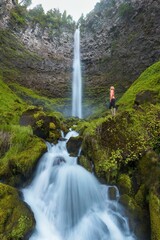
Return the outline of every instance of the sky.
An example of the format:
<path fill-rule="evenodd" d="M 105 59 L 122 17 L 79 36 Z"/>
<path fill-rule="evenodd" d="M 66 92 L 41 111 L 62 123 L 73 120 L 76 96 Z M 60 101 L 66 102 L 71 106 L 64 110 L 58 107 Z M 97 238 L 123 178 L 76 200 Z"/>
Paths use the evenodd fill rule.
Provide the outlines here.
<path fill-rule="evenodd" d="M 84 16 L 92 10 L 93 10 L 94 7 L 96 3 L 100 1 L 101 0 L 32 0 L 32 5 L 29 7 L 32 8 L 39 4 L 42 4 L 42 6 L 45 12 L 46 12 L 51 9 L 58 8 L 62 14 L 66 9 L 68 15 L 70 14 L 76 22 L 79 19 L 83 12 Z"/>

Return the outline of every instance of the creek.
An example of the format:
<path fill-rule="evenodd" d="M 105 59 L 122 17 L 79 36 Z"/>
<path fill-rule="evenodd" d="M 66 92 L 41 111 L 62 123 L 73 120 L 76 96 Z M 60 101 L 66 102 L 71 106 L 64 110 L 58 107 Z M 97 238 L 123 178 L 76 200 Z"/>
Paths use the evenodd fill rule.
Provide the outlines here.
<path fill-rule="evenodd" d="M 55 145 L 47 142 L 48 150 L 41 158 L 31 185 L 24 189 L 23 190 L 24 199 L 30 206 L 34 214 L 36 222 L 36 227 L 34 232 L 30 238 L 30 240 L 136 240 L 134 234 L 130 231 L 127 218 L 124 215 L 123 209 L 119 203 L 119 193 L 117 188 L 115 188 L 116 192 L 115 200 L 111 200 L 109 196 L 109 188 L 112 186 L 107 186 L 99 182 L 96 177 L 81 166 L 77 164 L 77 157 L 71 157 L 67 151 L 66 147 L 66 143 L 72 135 L 74 137 L 78 135 L 75 131 L 71 131 L 65 136 L 63 136 L 66 140 L 60 141 Z"/>

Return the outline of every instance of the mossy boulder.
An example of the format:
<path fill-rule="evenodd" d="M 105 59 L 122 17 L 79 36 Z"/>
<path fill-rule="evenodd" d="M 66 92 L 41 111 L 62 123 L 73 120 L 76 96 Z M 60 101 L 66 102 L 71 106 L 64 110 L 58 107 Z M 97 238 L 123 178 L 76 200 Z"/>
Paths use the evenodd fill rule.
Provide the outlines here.
<path fill-rule="evenodd" d="M 119 202 L 124 208 L 125 215 L 128 216 L 130 228 L 135 234 L 138 238 L 139 239 L 151 240 L 150 239 L 150 221 L 149 217 L 148 212 L 145 208 L 140 208 L 142 207 L 138 205 L 134 198 L 126 194 L 124 194 L 120 196 Z M 145 222 L 144 220 L 145 218 Z"/>
<path fill-rule="evenodd" d="M 159 100 L 159 95 L 158 91 L 145 90 L 145 91 L 140 92 L 136 95 L 134 103 L 134 105 L 138 105 L 137 106 L 148 103 L 156 104 Z"/>
<path fill-rule="evenodd" d="M 35 225 L 35 220 L 33 214 L 26 204 L 22 201 L 20 197 L 20 193 L 14 188 L 10 186 L 0 183 L 0 239 L 7 240 L 17 240 L 28 239 L 29 236 L 33 229 Z"/>
<path fill-rule="evenodd" d="M 126 194 L 130 195 L 132 190 L 132 183 L 130 177 L 126 174 L 121 174 L 118 179 L 117 184 L 120 191 L 120 194 Z"/>
<path fill-rule="evenodd" d="M 33 133 L 39 137 L 44 139 L 48 141 L 56 143 L 61 136 L 61 134 L 60 129 L 61 129 L 60 125 L 61 125 L 60 121 L 56 115 L 50 114 L 45 113 L 41 108 L 33 107 L 23 113 L 20 119 L 20 125 L 22 126 L 26 126 L 30 125 L 32 127 L 33 131 Z"/>
<path fill-rule="evenodd" d="M 151 229 L 151 240 L 159 240 L 160 238 L 160 226 L 159 228 L 160 224 L 160 192 L 157 194 L 155 190 L 152 189 L 150 192 L 149 197 L 149 205 L 150 213 Z M 160 190 L 160 187 L 159 188 Z"/>
<path fill-rule="evenodd" d="M 145 104 L 146 103 L 155 103 L 155 99 L 158 104 L 160 100 L 160 61 L 155 63 L 146 69 L 139 77 L 131 86 L 119 100 L 118 103 L 120 109 L 128 109 L 134 106 L 134 104 L 137 98 L 139 99 L 141 105 Z"/>
<path fill-rule="evenodd" d="M 155 151 L 151 150 L 148 150 L 145 154 L 140 160 L 138 164 L 138 169 L 137 182 L 142 182 L 149 190 L 151 186 L 159 184 L 160 174 L 160 169 L 159 165 L 160 163 L 160 159 L 158 155 Z"/>
<path fill-rule="evenodd" d="M 26 133 L 23 140 L 23 135 L 20 135 L 20 139 L 13 139 L 14 144 L 12 147 L 12 142 L 10 143 L 11 145 L 9 149 L 6 153 L 0 160 L 0 180 L 12 186 L 21 186 L 27 183 L 30 179 L 39 159 L 42 155 L 47 149 L 45 142 L 41 139 L 37 137 L 30 135 L 29 137 Z M 16 137 L 18 138 L 18 132 Z M 23 133 L 24 135 L 23 131 L 20 133 Z"/>

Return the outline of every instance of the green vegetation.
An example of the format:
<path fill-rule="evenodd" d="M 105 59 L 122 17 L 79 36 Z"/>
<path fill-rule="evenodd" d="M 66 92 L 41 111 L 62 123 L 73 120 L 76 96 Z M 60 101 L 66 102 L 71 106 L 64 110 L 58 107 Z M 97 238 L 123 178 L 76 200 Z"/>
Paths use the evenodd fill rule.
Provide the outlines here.
<path fill-rule="evenodd" d="M 39 138 L 35 136 L 43 137 L 54 142 L 58 140 L 60 136 L 61 121 L 63 117 L 60 113 L 56 112 L 51 112 L 52 101 L 47 103 L 47 98 L 42 98 L 45 103 L 46 100 L 46 108 L 50 109 L 50 113 L 44 112 L 42 108 L 38 108 L 32 105 L 29 105 L 16 95 L 16 91 L 11 90 L 11 85 L 13 89 L 13 84 L 11 84 L 10 87 L 2 81 L 2 75 L 0 81 L 0 99 L 1 103 L 0 110 L 0 173 L 0 179 L 4 182 L 9 184 L 13 186 L 20 186 L 24 182 L 28 181 L 35 167 L 38 160 L 41 156 L 46 150 L 46 145 L 44 141 Z M 19 85 L 15 84 L 15 85 L 21 93 L 22 95 L 25 90 L 25 93 L 32 96 L 35 100 L 40 98 L 40 96 L 29 90 L 25 88 L 21 88 Z M 23 126 L 18 125 L 21 120 Z"/>
<path fill-rule="evenodd" d="M 68 99 L 60 98 L 53 99 L 42 96 L 37 92 L 30 89 L 24 87 L 18 84 L 14 83 L 10 83 L 9 85 L 10 87 L 16 94 L 18 96 L 30 105 L 37 106 L 43 108 L 44 110 L 49 112 L 61 119 L 63 118 L 63 116 L 60 112 L 56 112 L 55 109 L 59 108 L 64 107 L 66 101 L 68 101 Z M 31 110 L 31 107 L 30 108 Z"/>
<path fill-rule="evenodd" d="M 27 6 L 22 6 L 17 4 L 10 12 L 11 19 L 10 20 L 11 24 L 14 25 L 15 25 L 14 27 L 18 26 L 20 27 L 24 27 L 25 25 L 26 23 L 27 25 L 26 19 L 25 17 L 27 12 L 26 7 Z"/>
<path fill-rule="evenodd" d="M 77 125 L 77 129 L 83 137 L 82 150 L 82 154 L 79 161 L 83 165 L 89 170 L 91 171 L 90 162 L 94 163 L 95 170 L 98 177 L 104 181 L 118 185 L 121 195 L 120 202 L 125 206 L 126 212 L 129 216 L 131 225 L 134 230 L 136 235 L 141 239 L 146 239 L 150 234 L 152 235 L 151 239 L 159 240 L 159 232 L 155 226 L 159 225 L 158 211 L 159 208 L 157 204 L 160 200 L 159 190 L 160 168 L 158 155 L 160 152 L 160 123 L 159 119 L 160 113 L 160 62 L 157 62 L 144 71 L 118 102 L 119 107 L 115 118 L 111 117 L 107 111 L 105 112 L 106 116 L 86 122 L 81 122 Z M 149 214 L 151 217 L 151 234 L 150 231 L 150 225 Z M 136 224 L 138 221 L 141 228 L 137 228 Z M 144 223 L 144 218 L 149 219 Z M 150 206 L 150 212 L 147 211 Z"/>
<path fill-rule="evenodd" d="M 154 191 L 151 191 L 149 197 L 150 216 L 151 222 L 151 230 L 152 228 L 151 237 L 152 235 L 151 239 L 154 240 L 159 240 L 160 238 L 160 229 L 156 226 L 159 226 L 160 224 L 160 197 L 158 196 L 157 195 Z"/>
<path fill-rule="evenodd" d="M 26 62 L 30 62 L 31 61 L 36 62 L 40 60 L 40 56 L 39 58 L 36 54 L 30 52 L 24 48 L 24 47 L 14 34 L 12 34 L 9 30 L 5 29 L 1 29 L 0 32 L 0 53 L 1 51 L 0 60 L 0 74 L 2 74 L 5 80 L 9 81 L 13 81 L 19 76 L 20 76 L 22 69 L 21 71 L 18 67 L 19 65 L 24 66 L 26 65 Z"/>
<path fill-rule="evenodd" d="M 129 3 L 122 3 L 119 7 L 118 12 L 119 10 L 119 15 L 124 18 L 128 18 L 127 19 L 133 14 L 133 10 L 134 10 L 131 4 Z"/>
<path fill-rule="evenodd" d="M 38 138 L 34 136 L 33 135 L 31 127 L 21 127 L 18 125 L 11 125 L 7 126 L 3 125 L 1 130 L 2 135 L 0 141 L 4 143 L 0 146 L 2 148 L 4 144 L 5 146 L 6 152 L 2 151 L 4 152 L 0 159 L 0 179 L 3 179 L 4 182 L 13 186 L 17 186 L 22 185 L 24 181 L 29 180 L 30 177 L 35 167 L 38 160 L 41 156 L 46 150 L 46 146 L 45 142 Z M 5 137 L 7 136 L 8 138 Z"/>
<path fill-rule="evenodd" d="M 116 116 L 112 117 L 109 112 L 105 111 L 105 116 L 92 120 L 77 122 L 76 130 L 83 136 L 82 149 L 82 153 L 78 161 L 91 172 L 91 163 L 93 163 L 96 174 L 102 180 L 110 184 L 115 184 L 119 187 L 121 195 L 120 202 L 125 207 L 126 213 L 129 217 L 131 226 L 135 233 L 139 239 L 147 239 L 151 234 L 151 239 L 159 240 L 159 231 L 155 226 L 159 226 L 159 208 L 160 196 L 159 192 L 160 186 L 159 182 L 160 176 L 160 164 L 159 160 L 160 146 L 160 98 L 160 62 L 157 62 L 144 71 L 118 102 L 119 107 Z M 138 225 L 142 228 L 137 227 L 137 221 Z"/>
<path fill-rule="evenodd" d="M 160 99 L 160 62 L 157 62 L 145 70 L 140 76 L 132 85 L 126 92 L 118 102 L 119 106 L 120 104 L 121 109 L 126 109 L 131 108 L 134 104 L 134 102 L 138 93 L 143 92 L 148 90 L 157 93 L 157 100 Z M 151 102 L 151 99 L 150 100 Z M 157 102 L 158 104 L 158 101 Z"/>
<path fill-rule="evenodd" d="M 25 235 L 29 232 L 34 228 L 35 222 L 33 215 L 27 207 L 20 199 L 19 194 L 17 190 L 7 185 L 0 183 L 0 239 L 8 240 L 9 239 L 15 239 L 17 240 L 24 239 Z"/>
<path fill-rule="evenodd" d="M 40 24 L 38 25 L 42 27 L 42 29 L 46 28 L 50 29 L 48 30 L 53 33 L 53 30 L 57 29 L 57 30 L 61 31 L 61 28 L 66 27 L 71 30 L 74 30 L 75 24 L 75 23 L 72 18 L 71 15 L 67 15 L 67 13 L 65 10 L 62 14 L 58 9 L 49 10 L 46 14 L 41 4 L 38 5 L 32 9 L 27 9 L 31 2 L 29 1 L 22 1 L 21 3 L 17 4 L 16 5 L 11 11 L 11 17 L 10 22 L 11 26 L 14 26 L 14 28 L 21 28 L 25 25 L 32 24 L 30 25 Z"/>
<path fill-rule="evenodd" d="M 0 125 L 14 123 L 12 124 L 18 123 L 19 119 L 20 116 L 22 112 L 27 106 L 9 87 L 2 81 L 2 77 L 0 75 L 0 103 L 1 101 L 0 108 Z"/>

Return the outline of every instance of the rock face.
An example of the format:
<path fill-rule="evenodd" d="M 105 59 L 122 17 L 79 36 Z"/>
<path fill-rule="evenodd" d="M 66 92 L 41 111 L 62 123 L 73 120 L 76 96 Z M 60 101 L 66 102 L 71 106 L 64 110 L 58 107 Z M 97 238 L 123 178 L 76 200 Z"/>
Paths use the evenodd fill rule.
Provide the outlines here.
<path fill-rule="evenodd" d="M 31 51 L 39 56 L 40 60 L 34 64 L 32 62 L 28 63 L 27 70 L 28 68 L 27 74 L 28 75 L 24 74 L 23 79 L 19 79 L 20 82 L 26 86 L 32 87 L 36 90 L 41 91 L 45 95 L 52 97 L 64 97 L 62 98 L 68 97 L 68 90 L 71 86 L 72 71 L 73 39 L 73 32 L 68 30 L 67 28 L 62 29 L 61 33 L 59 34 L 56 33 L 49 37 L 49 32 L 46 27 L 43 31 L 37 23 L 34 27 L 29 26 L 24 32 L 20 32 L 19 35 L 22 41 L 29 51 Z"/>
<path fill-rule="evenodd" d="M 127 89 L 140 73 L 154 62 L 158 61 L 160 54 L 159 44 L 160 30 L 158 12 L 159 14 L 160 6 L 157 0 L 141 1 L 133 0 L 126 1 L 120 0 L 112 1 L 114 0 L 102 0 L 88 16 L 86 20 L 81 27 L 82 37 L 81 46 L 83 69 L 83 76 L 85 84 L 85 96 L 90 98 L 94 97 L 101 100 L 105 98 L 105 93 L 110 86 L 115 84 L 117 96 L 119 96 Z"/>
<path fill-rule="evenodd" d="M 12 22 L 11 16 L 10 12 L 15 9 L 17 5 L 14 2 L 14 0 L 0 0 L 0 25 L 1 29 L 6 29 L 12 32 L 17 38 L 17 52 L 20 52 L 19 45 L 19 40 L 24 48 L 24 52 L 19 54 L 19 59 L 14 59 L 14 63 L 10 57 L 11 56 L 5 56 L 2 61 L 6 58 L 10 61 L 9 68 L 13 67 L 14 68 L 16 67 L 21 74 L 17 75 L 15 80 L 24 86 L 31 88 L 31 89 L 40 91 L 40 93 L 47 96 L 56 98 L 61 97 L 69 97 L 69 94 L 71 86 L 72 70 L 73 48 L 73 39 L 74 31 L 73 27 L 62 26 L 61 29 L 56 29 L 51 33 L 48 27 L 42 28 L 39 23 L 27 22 L 23 26 L 19 26 L 13 23 Z M 21 57 L 25 55 L 27 51 L 31 54 L 27 59 L 25 56 L 25 61 L 20 61 Z M 1 44 L 4 44 L 3 40 Z"/>
<path fill-rule="evenodd" d="M 8 26 L 8 22 L 10 18 L 10 10 L 15 7 L 15 1 L 13 0 L 0 0 L 0 28 L 4 28 Z"/>
<path fill-rule="evenodd" d="M 130 0 L 126 1 L 122 0 L 101 0 L 100 3 L 97 3 L 94 10 L 88 14 L 85 20 L 81 21 L 81 52 L 82 68 L 83 86 L 84 92 L 83 96 L 84 100 L 90 99 L 94 99 L 97 104 L 105 102 L 106 92 L 110 85 L 115 84 L 117 97 L 121 96 L 141 72 L 150 65 L 158 60 L 160 55 L 159 44 L 160 35 L 159 16 L 160 5 L 158 0 Z M 22 74 L 16 77 L 16 80 L 23 85 L 38 91 L 42 94 L 50 97 L 61 98 L 71 97 L 72 62 L 73 58 L 73 42 L 74 28 L 62 27 L 50 33 L 47 26 L 42 29 L 38 23 L 29 23 L 19 29 L 11 29 L 18 38 L 23 44 L 25 48 L 34 56 L 34 60 L 30 58 L 26 59 L 22 64 L 17 60 L 16 66 Z M 9 12 L 17 4 L 12 0 L 0 0 L 1 10 L 0 9 L 1 26 L 10 28 L 9 19 Z"/>

